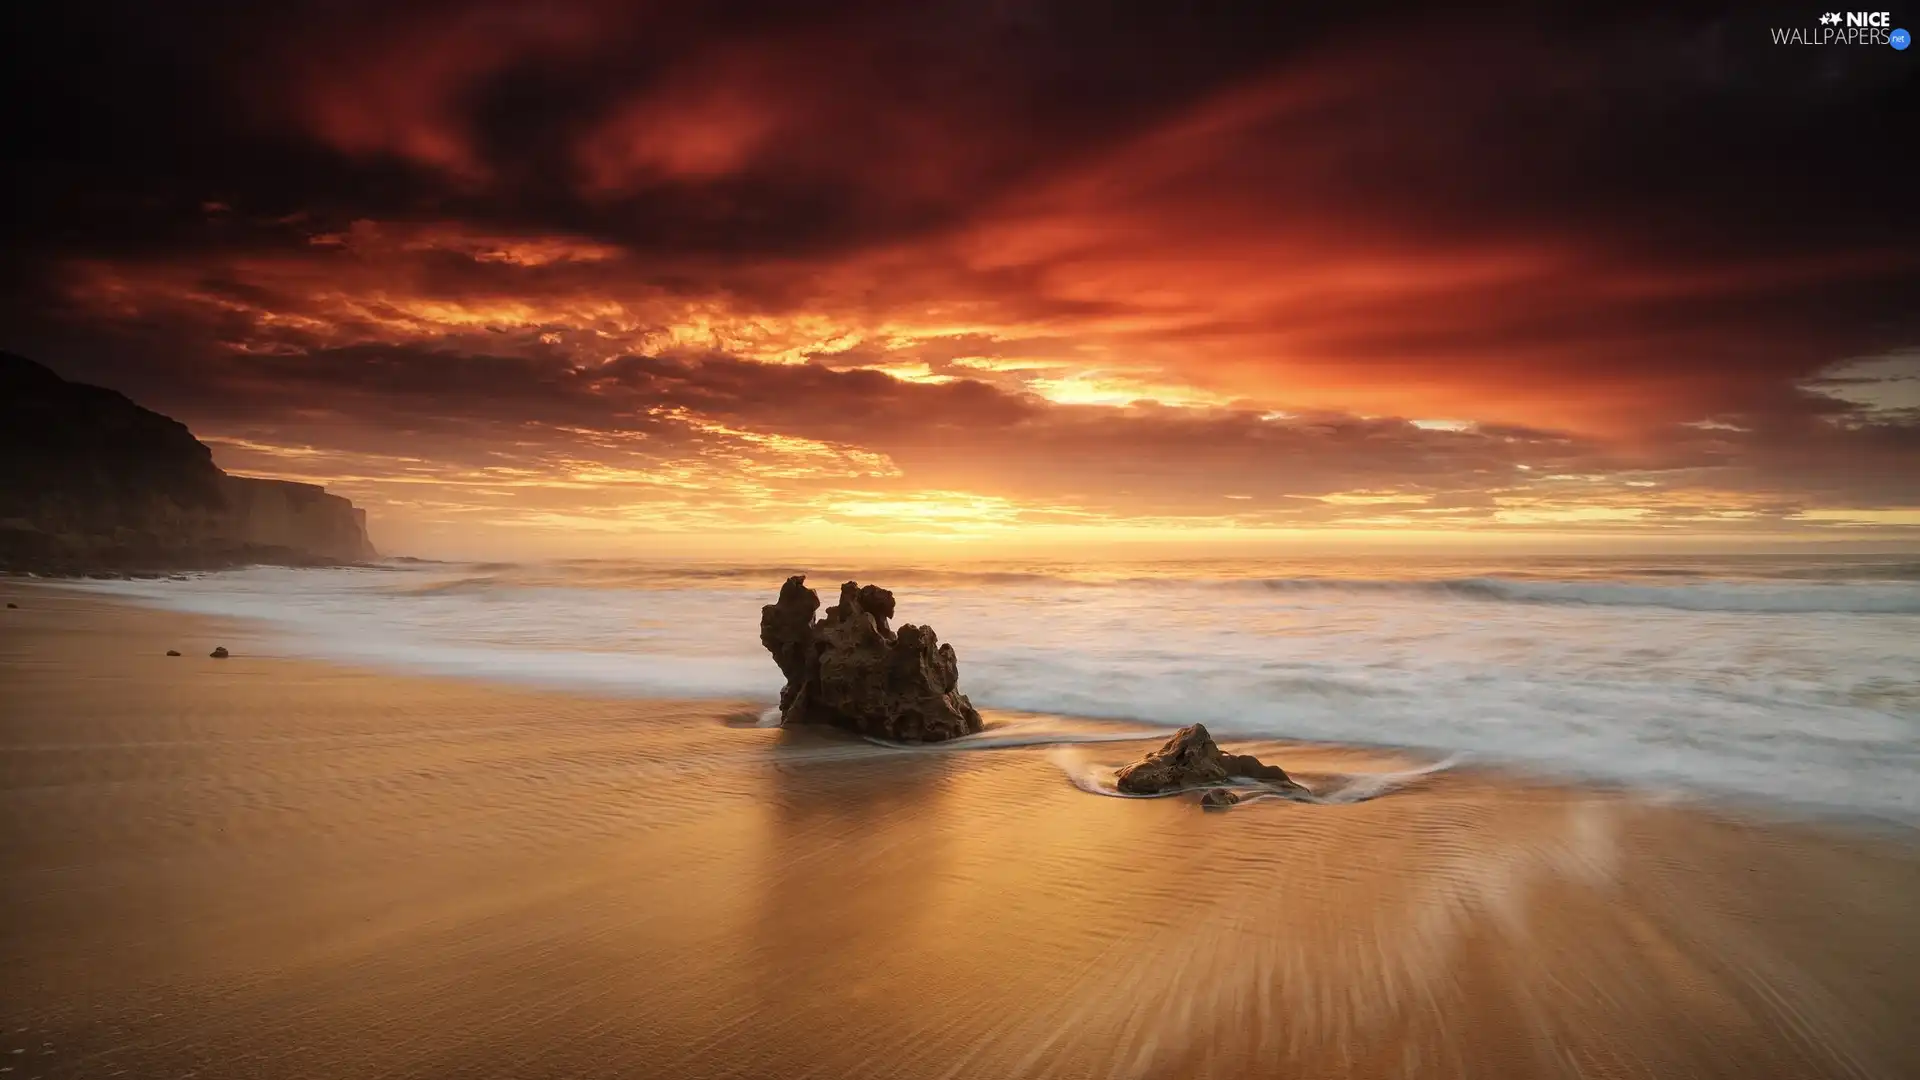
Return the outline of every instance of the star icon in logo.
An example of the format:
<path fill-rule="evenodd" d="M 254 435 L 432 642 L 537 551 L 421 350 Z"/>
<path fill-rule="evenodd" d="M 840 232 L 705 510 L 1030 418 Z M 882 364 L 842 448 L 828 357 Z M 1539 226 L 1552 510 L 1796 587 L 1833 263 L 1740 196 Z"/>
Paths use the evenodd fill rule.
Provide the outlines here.
<path fill-rule="evenodd" d="M 1820 21 L 1823 25 L 1836 25 L 1841 22 L 1842 16 L 1838 13 L 1826 13 L 1821 16 Z"/>

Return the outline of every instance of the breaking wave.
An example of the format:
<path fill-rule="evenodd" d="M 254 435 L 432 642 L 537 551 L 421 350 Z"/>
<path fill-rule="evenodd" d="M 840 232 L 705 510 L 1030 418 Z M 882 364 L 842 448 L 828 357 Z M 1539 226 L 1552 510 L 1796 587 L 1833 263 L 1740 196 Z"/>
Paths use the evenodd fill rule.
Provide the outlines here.
<path fill-rule="evenodd" d="M 1683 611 L 1776 614 L 1847 613 L 1860 614 L 1920 614 L 1920 582 L 1826 583 L 1729 582 L 1674 584 L 1627 582 L 1556 581 L 1493 577 L 1418 581 L 1317 579 L 1311 578 L 1265 579 L 1245 584 L 1278 593 L 1304 591 L 1413 593 L 1445 598 L 1520 603 L 1663 608 Z"/>
<path fill-rule="evenodd" d="M 1459 563 L 1181 564 L 1173 567 L 1024 565 L 982 571 L 902 568 L 809 571 L 809 582 L 828 593 L 849 576 L 893 588 L 904 620 L 930 624 L 960 653 L 962 690 L 1003 722 L 953 749 L 1145 738 L 1200 721 L 1222 738 L 1398 747 L 1436 758 L 1458 752 L 1602 779 L 1796 799 L 1920 821 L 1920 583 L 1908 558 L 1553 563 L 1484 568 Z M 253 620 L 265 630 L 248 651 L 323 658 L 394 670 L 627 696 L 725 699 L 764 708 L 781 681 L 753 630 L 788 567 L 662 567 L 610 561 L 532 564 L 389 564 L 383 571 L 253 569 L 159 581 L 93 581 L 72 585 L 183 612 Z M 1090 717 L 1068 732 L 1035 717 Z"/>

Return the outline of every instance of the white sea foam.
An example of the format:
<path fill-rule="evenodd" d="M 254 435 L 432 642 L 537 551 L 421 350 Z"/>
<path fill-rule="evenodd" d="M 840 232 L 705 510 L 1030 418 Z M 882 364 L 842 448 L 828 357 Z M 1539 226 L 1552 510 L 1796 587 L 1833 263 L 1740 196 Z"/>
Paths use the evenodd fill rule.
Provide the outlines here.
<path fill-rule="evenodd" d="M 1019 568 L 980 573 L 881 568 L 858 575 L 896 588 L 902 620 L 931 623 L 960 652 L 963 688 L 980 707 L 1137 722 L 1132 731 L 1204 722 L 1222 739 L 1276 738 L 1417 747 L 1630 781 L 1744 792 L 1920 821 L 1920 585 L 1912 562 L 1777 561 L 1769 563 L 1532 566 L 1501 574 L 1465 567 L 1244 567 L 1150 572 L 1079 567 Z M 786 568 L 656 568 L 601 562 L 534 566 L 424 564 L 384 570 L 249 570 L 177 580 L 85 583 L 85 587 L 183 611 L 264 620 L 277 630 L 268 648 L 391 668 L 621 694 L 771 700 L 780 680 L 754 631 Z M 999 731 L 980 744 L 1062 741 L 1045 733 Z M 842 573 L 811 575 L 830 599 Z"/>
<path fill-rule="evenodd" d="M 1423 584 L 1424 588 L 1516 602 L 1659 608 L 1705 612 L 1796 614 L 1801 613 L 1920 614 L 1920 585 L 1912 582 L 1838 583 L 1626 583 L 1618 582 L 1514 580 L 1477 578 Z"/>

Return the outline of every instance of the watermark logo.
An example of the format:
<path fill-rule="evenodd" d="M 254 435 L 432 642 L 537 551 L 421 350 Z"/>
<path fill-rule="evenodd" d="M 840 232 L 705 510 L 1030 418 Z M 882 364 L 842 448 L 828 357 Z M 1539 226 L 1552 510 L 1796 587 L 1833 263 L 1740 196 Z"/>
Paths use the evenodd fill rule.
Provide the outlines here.
<path fill-rule="evenodd" d="M 1907 30 L 1893 28 L 1890 11 L 1857 11 L 1853 12 L 1826 12 L 1818 15 L 1815 24 L 1803 27 L 1776 27 L 1769 29 L 1773 42 L 1780 45 L 1815 46 L 1826 45 L 1890 45 L 1896 50 L 1905 50 L 1912 40 Z"/>

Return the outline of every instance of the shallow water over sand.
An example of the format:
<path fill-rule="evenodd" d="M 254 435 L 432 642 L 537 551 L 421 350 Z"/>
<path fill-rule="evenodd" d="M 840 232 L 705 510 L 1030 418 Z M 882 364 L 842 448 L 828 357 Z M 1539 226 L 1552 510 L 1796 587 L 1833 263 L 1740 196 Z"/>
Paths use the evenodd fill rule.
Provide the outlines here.
<path fill-rule="evenodd" d="M 1111 566 L 1063 565 L 946 570 L 818 567 L 809 580 L 830 597 L 846 575 L 884 582 L 899 594 L 901 620 L 931 623 L 960 652 L 962 689 L 981 707 L 1142 722 L 1164 729 L 1199 720 L 1221 735 L 1412 747 L 1644 785 L 1740 794 L 1920 823 L 1920 568 L 1907 557 L 1633 560 L 1540 560 L 1499 565 L 1392 561 Z M 86 587 L 175 610 L 259 619 L 276 629 L 271 649 L 386 668 L 634 696 L 771 699 L 780 679 L 753 631 L 785 567 L 652 567 L 619 561 L 530 565 L 407 564 L 380 571 L 253 570 L 180 581 L 91 583 Z"/>
<path fill-rule="evenodd" d="M 1764 827 L 1621 793 L 1568 789 L 1457 766 L 1371 800 L 1326 806 L 1271 801 L 1208 814 L 1187 798 L 1123 801 L 1078 790 L 1041 744 L 915 751 L 752 725 L 758 706 L 588 698 L 258 658 L 242 628 L 68 600 L 64 616 L 38 593 L 0 632 L 8 694 L 0 725 L 0 845 L 7 875 L 0 943 L 9 970 L 4 1041 L 27 1076 L 380 1077 L 1219 1077 L 1908 1077 L 1919 1074 L 1920 948 L 1911 920 L 1920 864 L 1907 842 L 1801 827 Z M 1398 774 L 1431 761 L 1420 754 L 1244 742 L 1308 778 Z M 1146 743 L 1076 743 L 1090 763 L 1121 762 Z M 996 714 L 1003 735 L 1046 720 Z M 231 661 L 204 659 L 212 643 L 235 646 Z"/>

